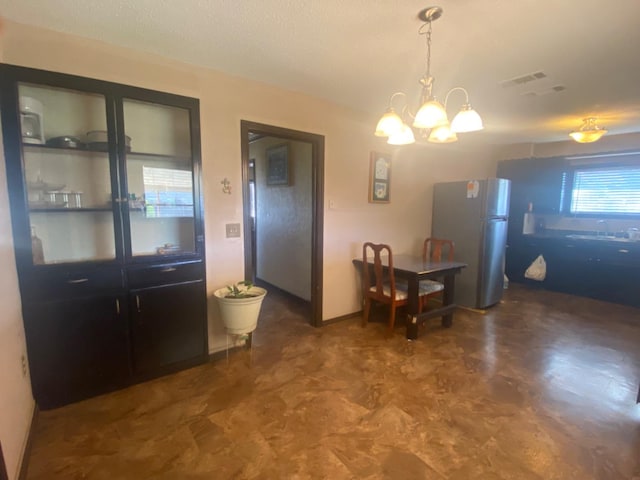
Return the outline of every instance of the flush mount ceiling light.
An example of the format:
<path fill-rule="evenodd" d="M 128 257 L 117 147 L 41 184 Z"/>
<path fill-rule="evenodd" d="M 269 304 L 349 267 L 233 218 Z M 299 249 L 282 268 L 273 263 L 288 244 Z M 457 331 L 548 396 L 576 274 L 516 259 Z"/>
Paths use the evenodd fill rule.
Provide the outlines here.
<path fill-rule="evenodd" d="M 597 141 L 609 131 L 597 125 L 595 117 L 588 117 L 583 120 L 583 123 L 579 129 L 568 134 L 578 143 L 589 143 Z"/>
<path fill-rule="evenodd" d="M 402 92 L 396 92 L 391 96 L 388 109 L 380 119 L 375 130 L 375 136 L 388 137 L 388 144 L 403 145 L 415 143 L 415 136 L 413 131 L 403 118 L 410 117 L 414 128 L 418 130 L 420 137 L 425 138 L 430 142 L 441 143 L 453 142 L 457 140 L 457 133 L 471 132 L 483 129 L 482 119 L 476 111 L 471 108 L 468 93 L 463 87 L 455 87 L 449 90 L 445 97 L 444 105 L 437 100 L 432 92 L 434 79 L 430 71 L 432 22 L 440 18 L 443 12 L 441 7 L 436 6 L 423 9 L 417 17 L 424 22 L 419 28 L 418 33 L 425 36 L 427 48 L 426 70 L 423 76 L 419 81 L 422 87 L 421 93 L 420 106 L 415 115 L 409 109 L 407 103 L 407 95 Z M 465 103 L 450 123 L 446 111 L 449 95 L 455 91 L 462 91 L 465 95 Z M 396 97 L 404 98 L 404 103 L 399 115 L 394 109 L 393 104 Z"/>

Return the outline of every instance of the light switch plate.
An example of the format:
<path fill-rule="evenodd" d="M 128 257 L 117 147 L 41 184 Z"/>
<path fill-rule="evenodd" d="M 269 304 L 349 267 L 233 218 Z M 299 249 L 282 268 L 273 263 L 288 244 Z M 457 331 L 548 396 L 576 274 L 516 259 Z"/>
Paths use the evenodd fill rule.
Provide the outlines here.
<path fill-rule="evenodd" d="M 240 223 L 230 223 L 226 224 L 226 238 L 236 238 L 240 237 Z"/>

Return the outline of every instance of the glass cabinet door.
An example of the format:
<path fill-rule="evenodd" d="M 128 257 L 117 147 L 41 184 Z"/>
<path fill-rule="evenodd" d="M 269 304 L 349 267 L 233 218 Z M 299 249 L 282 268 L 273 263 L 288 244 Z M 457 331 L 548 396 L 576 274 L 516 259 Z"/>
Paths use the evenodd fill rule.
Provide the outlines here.
<path fill-rule="evenodd" d="M 107 151 L 107 121 L 105 96 L 101 95 L 37 85 L 21 83 L 19 89 L 20 121 L 29 222 L 31 229 L 33 264 L 47 264 L 116 259 L 116 250 L 114 212 L 112 204 L 112 181 L 109 155 Z"/>
<path fill-rule="evenodd" d="M 126 177 L 128 197 L 128 207 L 132 257 L 139 256 L 195 253 L 195 213 L 192 152 L 189 109 L 123 99 L 124 129 L 126 135 Z"/>

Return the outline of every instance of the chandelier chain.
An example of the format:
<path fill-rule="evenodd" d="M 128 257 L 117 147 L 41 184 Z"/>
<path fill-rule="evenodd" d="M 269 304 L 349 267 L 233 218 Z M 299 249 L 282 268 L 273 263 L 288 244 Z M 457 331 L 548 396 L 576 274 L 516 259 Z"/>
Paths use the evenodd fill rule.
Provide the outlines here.
<path fill-rule="evenodd" d="M 431 54 L 431 48 L 432 26 L 432 22 L 429 21 L 421 26 L 418 33 L 421 35 L 425 35 L 427 48 L 427 59 L 426 63 L 427 67 L 425 76 L 430 76 Z M 425 30 L 424 28 L 425 26 L 429 27 Z"/>

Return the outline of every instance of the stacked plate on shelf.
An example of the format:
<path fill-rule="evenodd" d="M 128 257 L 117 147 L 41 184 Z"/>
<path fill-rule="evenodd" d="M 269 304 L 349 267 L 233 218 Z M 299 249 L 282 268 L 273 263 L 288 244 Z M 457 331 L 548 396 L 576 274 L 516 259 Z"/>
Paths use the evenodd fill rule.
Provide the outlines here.
<path fill-rule="evenodd" d="M 87 145 L 90 150 L 99 151 L 108 151 L 108 132 L 103 130 L 96 130 L 87 132 L 86 137 Z M 127 152 L 131 151 L 130 141 L 131 143 L 131 137 L 125 135 L 125 148 Z"/>
<path fill-rule="evenodd" d="M 81 141 L 76 137 L 70 136 L 59 136 L 57 137 L 53 137 L 47 140 L 46 143 L 47 146 L 60 148 L 79 149 L 86 149 L 87 147 L 85 143 Z"/>
<path fill-rule="evenodd" d="M 104 152 L 108 151 L 108 132 L 105 130 L 95 130 L 87 132 L 84 141 L 75 136 L 67 135 L 52 137 L 46 141 L 46 145 L 51 147 L 98 151 Z M 127 152 L 131 152 L 131 137 L 125 135 L 125 148 Z"/>

